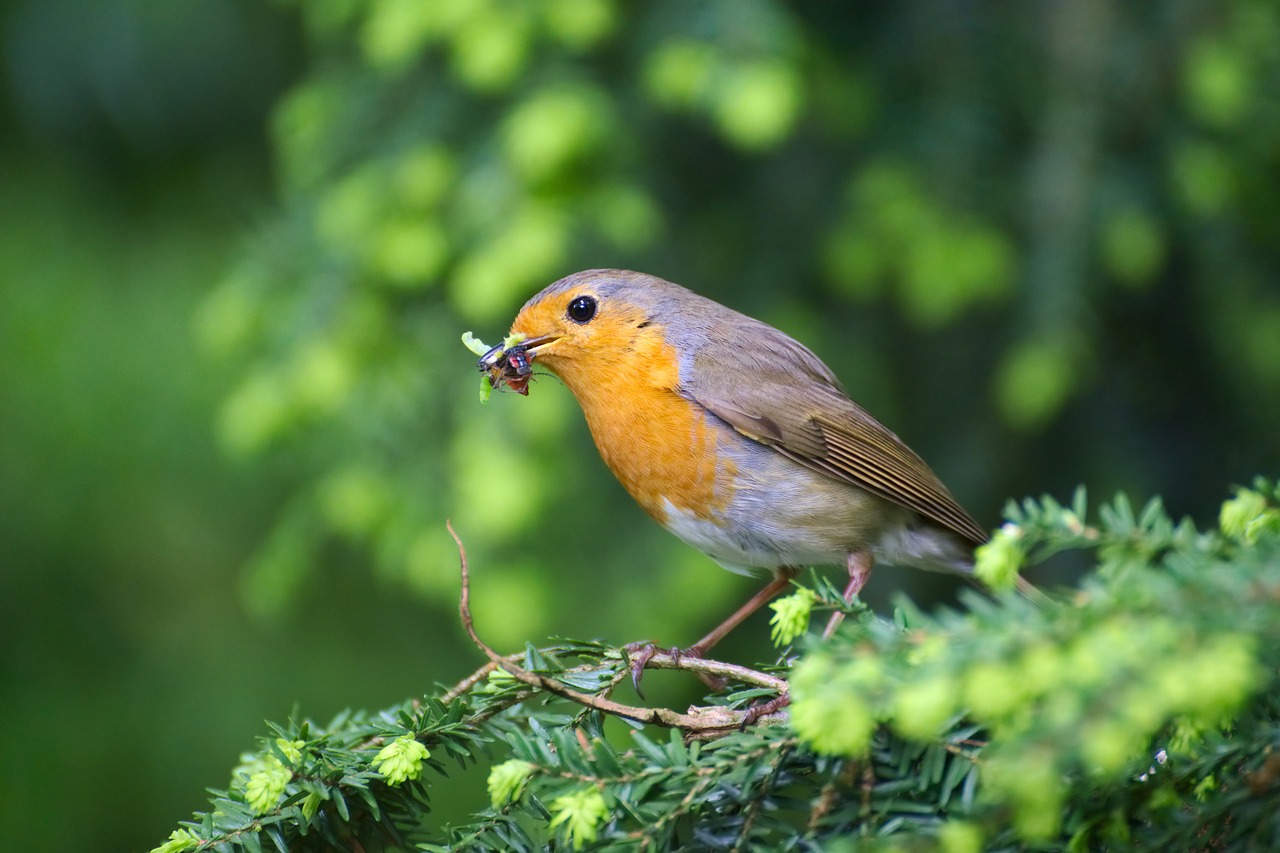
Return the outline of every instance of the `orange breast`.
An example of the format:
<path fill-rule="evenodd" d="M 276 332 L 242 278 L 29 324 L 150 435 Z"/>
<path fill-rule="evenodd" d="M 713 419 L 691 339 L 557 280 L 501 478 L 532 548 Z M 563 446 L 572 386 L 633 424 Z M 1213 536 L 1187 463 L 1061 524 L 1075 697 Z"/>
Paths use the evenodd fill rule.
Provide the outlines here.
<path fill-rule="evenodd" d="M 660 329 L 651 327 L 625 347 L 593 348 L 590 352 L 572 353 L 548 362 L 576 395 L 602 458 L 635 500 L 659 522 L 666 522 L 666 502 L 704 519 L 723 508 L 732 496 L 733 471 L 725 464 L 717 464 L 717 442 L 727 438 L 699 407 L 678 394 L 678 362 L 675 351 L 662 339 Z"/>

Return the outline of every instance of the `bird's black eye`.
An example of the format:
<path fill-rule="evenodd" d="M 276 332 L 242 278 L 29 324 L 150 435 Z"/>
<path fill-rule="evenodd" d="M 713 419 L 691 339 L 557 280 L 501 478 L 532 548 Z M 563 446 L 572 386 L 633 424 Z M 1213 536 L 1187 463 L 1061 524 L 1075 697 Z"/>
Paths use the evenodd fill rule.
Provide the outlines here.
<path fill-rule="evenodd" d="M 590 296 L 579 296 L 571 301 L 568 306 L 567 313 L 568 317 L 575 322 L 581 324 L 587 323 L 595 316 L 597 308 L 597 300 Z"/>

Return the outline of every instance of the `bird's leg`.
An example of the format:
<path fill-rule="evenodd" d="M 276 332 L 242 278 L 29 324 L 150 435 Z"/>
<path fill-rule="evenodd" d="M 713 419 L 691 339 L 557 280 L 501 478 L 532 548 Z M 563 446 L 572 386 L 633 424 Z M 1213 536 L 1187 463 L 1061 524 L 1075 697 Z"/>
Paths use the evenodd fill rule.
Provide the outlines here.
<path fill-rule="evenodd" d="M 677 661 L 683 655 L 702 659 L 709 650 L 752 614 L 787 588 L 800 569 L 792 567 L 781 567 L 776 570 L 775 577 L 730 616 L 696 643 L 685 649 L 671 648 L 670 653 Z M 623 647 L 630 660 L 633 685 L 640 694 L 640 682 L 645 665 L 659 650 L 653 643 L 637 643 Z M 724 680 L 700 672 L 697 676 L 714 689 L 723 689 Z"/>
<path fill-rule="evenodd" d="M 843 597 L 846 604 L 851 604 L 869 578 L 874 562 L 874 557 L 871 552 L 863 550 L 851 552 L 847 558 L 846 564 L 849 576 L 849 581 L 843 593 Z M 845 617 L 843 612 L 836 612 L 831 617 L 823 633 L 823 639 L 828 639 Z"/>
<path fill-rule="evenodd" d="M 786 589 L 799 570 L 793 567 L 782 567 L 777 570 L 774 578 L 730 616 L 696 643 L 687 649 L 684 653 L 700 658 L 747 618 Z"/>
<path fill-rule="evenodd" d="M 848 555 L 846 563 L 849 579 L 843 594 L 845 604 L 851 604 L 869 578 L 874 562 L 874 555 L 868 551 L 854 551 Z M 765 716 L 777 712 L 790 705 L 790 693 L 783 693 L 771 700 L 754 706 L 745 713 L 742 724 L 743 729 Z M 844 619 L 844 613 L 836 612 L 831 617 L 823 633 L 823 639 L 827 639 Z"/>

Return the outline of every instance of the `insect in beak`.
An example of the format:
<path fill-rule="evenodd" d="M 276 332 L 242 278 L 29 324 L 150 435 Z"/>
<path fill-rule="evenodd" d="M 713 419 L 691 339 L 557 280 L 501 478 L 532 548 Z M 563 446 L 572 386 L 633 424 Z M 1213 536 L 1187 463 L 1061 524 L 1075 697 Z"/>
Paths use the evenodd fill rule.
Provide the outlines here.
<path fill-rule="evenodd" d="M 542 336 L 537 338 L 510 342 L 506 341 L 491 348 L 482 355 L 478 362 L 478 369 L 487 376 L 491 388 L 497 388 L 504 384 L 507 388 L 523 395 L 528 395 L 528 383 L 533 371 L 531 364 L 532 359 L 536 357 L 537 349 L 559 339 L 555 336 Z"/>

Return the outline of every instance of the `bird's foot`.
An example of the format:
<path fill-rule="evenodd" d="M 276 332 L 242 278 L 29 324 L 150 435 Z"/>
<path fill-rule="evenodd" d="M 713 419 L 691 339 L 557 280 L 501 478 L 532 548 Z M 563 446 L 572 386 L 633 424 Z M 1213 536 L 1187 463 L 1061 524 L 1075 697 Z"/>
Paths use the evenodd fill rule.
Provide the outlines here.
<path fill-rule="evenodd" d="M 755 723 L 760 719 L 790 706 L 790 698 L 789 693 L 783 693 L 770 700 L 753 706 L 745 711 L 740 728 L 744 730 Z"/>
<path fill-rule="evenodd" d="M 691 658 L 702 659 L 705 651 L 698 643 L 683 650 L 677 647 L 661 648 L 650 642 L 629 643 L 621 649 L 628 657 L 634 689 L 644 699 L 641 684 L 644 670 L 650 661 L 660 653 L 668 655 L 677 669 L 682 658 Z M 699 672 L 694 674 L 715 691 L 723 690 L 727 682 L 722 678 L 705 673 Z"/>
<path fill-rule="evenodd" d="M 660 650 L 654 643 L 638 642 L 628 644 L 622 647 L 622 651 L 626 655 L 631 672 L 632 683 L 637 694 L 644 698 L 641 684 L 644 668 L 649 662 Z"/>

